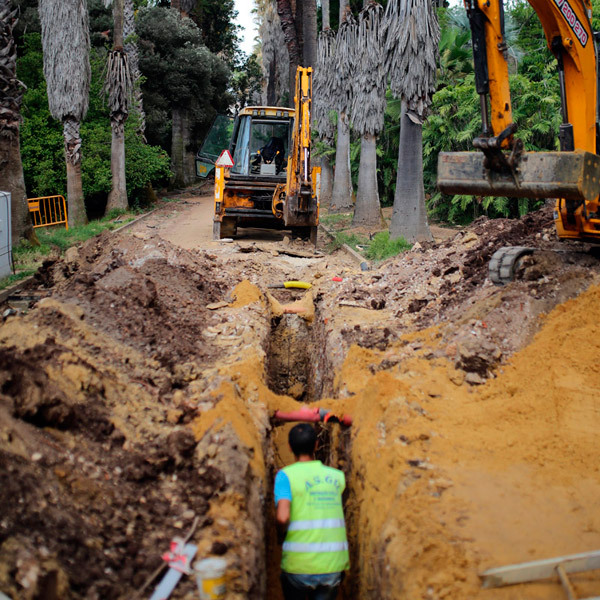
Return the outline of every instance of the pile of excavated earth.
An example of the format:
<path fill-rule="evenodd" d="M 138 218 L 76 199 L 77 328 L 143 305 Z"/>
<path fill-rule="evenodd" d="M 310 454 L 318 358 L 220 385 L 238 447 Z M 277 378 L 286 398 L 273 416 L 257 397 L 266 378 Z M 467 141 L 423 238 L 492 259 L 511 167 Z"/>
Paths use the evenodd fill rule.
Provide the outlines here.
<path fill-rule="evenodd" d="M 174 536 L 188 538 L 198 546 L 198 557 L 220 556 L 227 561 L 228 599 L 280 599 L 272 488 L 275 471 L 291 459 L 285 443 L 288 426 L 273 419 L 275 409 L 294 410 L 309 403 L 353 417 L 352 427 L 320 426 L 321 458 L 346 471 L 348 486 L 344 502 L 353 564 L 339 596 L 350 599 L 564 599 L 565 593 L 555 579 L 484 591 L 478 574 L 492 567 L 600 549 L 600 467 L 596 459 L 600 385 L 600 263 L 589 246 L 556 242 L 549 208 L 517 220 L 480 220 L 445 241 L 421 245 L 364 273 L 347 255 L 289 240 L 255 242 L 247 237 L 232 243 L 204 242 L 191 249 L 175 243 L 172 227 L 195 207 L 193 202 L 170 205 L 122 232 L 102 234 L 45 265 L 24 291 L 17 310 L 5 310 L 0 335 L 0 589 L 11 599 L 148 598 L 161 576 L 162 556 Z M 526 260 L 514 283 L 496 288 L 487 280 L 487 265 L 493 252 L 504 245 L 528 245 L 539 249 Z M 600 577 L 588 572 L 571 577 L 578 596 L 600 595 Z M 198 598 L 194 577 L 184 577 L 171 598 Z M 313 284 L 309 291 L 269 288 L 291 278 Z"/>

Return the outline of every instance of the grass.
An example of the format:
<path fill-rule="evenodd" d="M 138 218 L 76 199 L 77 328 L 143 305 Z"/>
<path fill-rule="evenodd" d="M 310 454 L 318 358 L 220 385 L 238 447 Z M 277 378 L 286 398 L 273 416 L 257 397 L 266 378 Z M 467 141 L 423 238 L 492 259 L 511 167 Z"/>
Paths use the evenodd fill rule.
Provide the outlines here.
<path fill-rule="evenodd" d="M 411 249 L 412 245 L 403 238 L 390 239 L 389 232 L 386 230 L 375 235 L 369 243 L 367 249 L 366 247 L 365 256 L 371 260 L 383 260 L 397 255 L 403 252 Z"/>
<path fill-rule="evenodd" d="M 107 230 L 113 230 L 134 219 L 135 215 L 122 210 L 114 209 L 106 216 L 99 220 L 92 221 L 86 225 L 71 227 L 67 230 L 62 226 L 43 228 L 38 228 L 36 232 L 39 243 L 38 247 L 25 240 L 13 247 L 13 259 L 16 273 L 7 277 L 0 279 L 0 289 L 3 289 L 35 273 L 44 261 L 50 257 L 57 257 L 64 253 L 68 248 L 83 242 Z"/>
<path fill-rule="evenodd" d="M 349 225 L 351 221 L 352 217 L 352 213 L 339 213 L 335 214 L 331 214 L 323 215 L 320 218 L 324 225 L 328 227 L 341 226 L 345 227 Z"/>

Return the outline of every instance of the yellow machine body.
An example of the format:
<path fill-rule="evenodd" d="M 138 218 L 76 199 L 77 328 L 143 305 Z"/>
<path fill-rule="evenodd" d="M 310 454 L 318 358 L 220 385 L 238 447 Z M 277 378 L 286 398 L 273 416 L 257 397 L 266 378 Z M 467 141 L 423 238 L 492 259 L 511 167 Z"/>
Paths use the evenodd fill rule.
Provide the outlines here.
<path fill-rule="evenodd" d="M 268 107 L 247 107 L 241 110 L 236 120 L 229 149 L 235 165 L 230 168 L 215 168 L 215 207 L 213 237 L 217 239 L 236 235 L 238 227 L 256 227 L 274 229 L 291 229 L 293 233 L 310 238 L 315 242 L 319 215 L 320 168 L 311 166 L 311 138 L 312 68 L 299 67 L 297 72 L 294 108 Z"/>
<path fill-rule="evenodd" d="M 600 242 L 600 220 L 598 197 L 600 190 L 600 162 L 597 155 L 597 70 L 596 51 L 591 23 L 592 8 L 589 0 L 528 0 L 540 20 L 550 49 L 557 58 L 563 109 L 563 125 L 568 131 L 565 143 L 561 137 L 561 152 L 526 153 L 519 150 L 512 121 L 511 104 L 505 41 L 503 35 L 503 10 L 501 0 L 467 0 L 466 5 L 473 31 L 473 14 L 483 23 L 484 43 L 473 44 L 477 79 L 477 61 L 484 59 L 489 84 L 477 83 L 482 102 L 484 128 L 483 137 L 474 141 L 474 145 L 484 151 L 468 153 L 440 153 L 438 161 L 438 187 L 445 193 L 543 198 L 556 198 L 555 222 L 559 237 Z"/>

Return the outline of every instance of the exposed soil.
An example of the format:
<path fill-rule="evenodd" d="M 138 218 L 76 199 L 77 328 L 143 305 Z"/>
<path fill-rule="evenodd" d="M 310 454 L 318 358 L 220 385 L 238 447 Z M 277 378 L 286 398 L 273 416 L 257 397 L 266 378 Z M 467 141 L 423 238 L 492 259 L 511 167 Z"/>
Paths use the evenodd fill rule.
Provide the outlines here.
<path fill-rule="evenodd" d="M 291 460 L 286 444 L 287 427 L 271 420 L 275 408 L 294 410 L 305 401 L 354 416 L 350 430 L 328 424 L 321 432 L 321 456 L 347 473 L 346 509 L 353 565 L 340 596 L 346 599 L 564 598 L 556 580 L 483 591 L 477 574 L 490 567 L 600 548 L 600 468 L 595 460 L 599 419 L 600 264 L 589 246 L 557 242 L 549 208 L 516 221 L 479 219 L 473 226 L 362 272 L 346 255 L 317 252 L 279 232 L 241 231 L 243 237 L 231 243 L 210 241 L 210 198 L 172 202 L 126 231 L 97 237 L 43 268 L 25 296 L 47 296 L 0 325 L 0 589 L 13 599 L 149 598 L 153 585 L 136 595 L 160 563 L 172 537 L 191 531 L 200 556 L 223 556 L 228 562 L 228 599 L 279 598 L 271 487 L 276 470 Z M 487 264 L 494 251 L 505 244 L 538 247 L 512 284 L 498 289 L 487 280 Z M 579 596 L 600 595 L 600 577 L 589 573 L 572 577 Z M 197 598 L 194 579 L 185 576 L 171 598 Z M 309 281 L 313 287 L 308 291 L 268 288 L 290 279 Z"/>

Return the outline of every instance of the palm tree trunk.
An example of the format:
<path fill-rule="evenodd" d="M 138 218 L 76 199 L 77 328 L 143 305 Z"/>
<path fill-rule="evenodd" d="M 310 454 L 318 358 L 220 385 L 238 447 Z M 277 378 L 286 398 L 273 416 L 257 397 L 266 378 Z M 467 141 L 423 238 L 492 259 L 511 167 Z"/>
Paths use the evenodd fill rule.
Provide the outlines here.
<path fill-rule="evenodd" d="M 320 203 L 321 207 L 330 207 L 332 201 L 333 191 L 333 170 L 328 157 L 322 155 L 321 160 L 321 174 L 320 197 Z"/>
<path fill-rule="evenodd" d="M 322 29 L 325 30 L 330 28 L 330 0 L 322 0 Z"/>
<path fill-rule="evenodd" d="M 65 156 L 66 160 L 68 215 L 69 224 L 74 226 L 83 225 L 88 222 L 85 206 L 82 186 L 81 163 L 81 147 L 82 141 L 79 133 L 80 123 L 74 119 L 66 118 L 63 122 L 63 132 L 65 144 Z"/>
<path fill-rule="evenodd" d="M 171 155 L 171 167 L 172 175 L 171 184 L 175 187 L 185 187 L 184 164 L 184 154 L 185 150 L 184 145 L 183 124 L 185 120 L 185 109 L 177 107 L 172 110 L 172 132 Z"/>
<path fill-rule="evenodd" d="M 423 182 L 422 135 L 422 125 L 412 122 L 403 106 L 399 144 L 398 167 L 393 212 L 390 227 L 390 238 L 404 237 L 408 242 L 423 241 L 429 241 L 433 239 L 428 225 Z"/>
<path fill-rule="evenodd" d="M 107 200 L 106 212 L 116 209 L 119 210 L 126 210 L 128 206 L 127 192 L 126 187 L 124 123 L 115 122 L 111 122 L 112 133 L 111 154 L 111 164 L 112 188 Z"/>
<path fill-rule="evenodd" d="M 120 98 L 119 106 L 113 106 L 111 112 L 111 127 L 112 131 L 111 152 L 111 164 L 112 186 L 107 202 L 106 211 L 115 210 L 126 210 L 128 206 L 126 183 L 125 158 L 125 139 L 124 128 L 128 115 L 127 98 Z M 127 68 L 127 58 L 123 51 L 124 5 L 124 0 L 113 0 L 114 40 L 113 59 L 121 62 L 121 66 Z M 113 85 L 117 82 L 112 81 Z"/>
<path fill-rule="evenodd" d="M 5 139 L 0 146 L 0 189 L 11 194 L 11 232 L 13 244 L 17 244 L 21 238 L 25 238 L 37 241 L 29 214 L 20 150 L 19 137 L 11 139 Z"/>
<path fill-rule="evenodd" d="M 277 12 L 280 18 L 282 28 L 289 55 L 289 72 L 290 76 L 289 83 L 290 92 L 289 97 L 293 98 L 296 73 L 301 57 L 293 11 L 289 0 L 277 0 Z"/>
<path fill-rule="evenodd" d="M 304 0 L 302 16 L 303 28 L 303 66 L 308 67 L 314 67 L 316 63 L 317 53 L 317 34 L 318 30 L 317 19 L 317 9 L 315 0 Z"/>
<path fill-rule="evenodd" d="M 352 209 L 353 204 L 353 193 L 350 164 L 350 130 L 347 118 L 343 115 L 338 115 L 338 131 L 336 149 L 336 163 L 332 197 L 331 210 L 337 212 L 341 212 Z"/>
<path fill-rule="evenodd" d="M 358 186 L 355 210 L 352 225 L 359 225 L 369 227 L 378 227 L 381 222 L 381 211 L 378 193 L 377 176 L 376 135 L 372 134 L 364 134 L 361 139 L 361 149 Z"/>
<path fill-rule="evenodd" d="M 134 85 L 133 100 L 133 109 L 136 113 L 138 118 L 137 131 L 140 136 L 145 141 L 146 117 L 143 104 L 143 96 L 141 86 L 141 73 L 139 67 L 139 56 L 137 44 L 135 41 L 135 14 L 133 0 L 125 0 L 124 11 L 124 37 L 125 41 L 124 48 L 127 54 L 129 62 L 130 70 Z"/>

